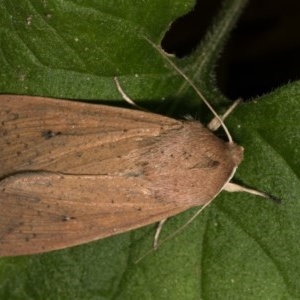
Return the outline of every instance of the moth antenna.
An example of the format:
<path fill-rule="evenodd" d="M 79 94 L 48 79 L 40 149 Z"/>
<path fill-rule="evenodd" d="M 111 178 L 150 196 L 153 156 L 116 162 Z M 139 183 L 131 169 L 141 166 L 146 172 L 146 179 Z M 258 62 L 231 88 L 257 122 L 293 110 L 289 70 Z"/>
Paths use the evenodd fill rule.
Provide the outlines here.
<path fill-rule="evenodd" d="M 156 45 L 149 39 L 145 36 L 143 36 L 145 40 L 155 48 L 168 62 L 178 74 L 180 74 L 193 89 L 206 105 L 217 119 L 223 128 L 227 136 L 229 142 L 233 144 L 233 140 L 226 125 L 225 124 L 222 119 L 213 108 L 206 99 L 193 82 L 170 58 L 166 55 L 160 47 Z"/>
<path fill-rule="evenodd" d="M 167 219 L 165 219 L 160 222 L 159 221 L 159 226 L 157 231 L 155 235 L 154 246 L 155 248 L 147 252 L 142 256 L 135 261 L 135 263 L 138 263 L 143 259 L 155 251 L 163 244 L 177 235 L 185 229 L 189 224 L 193 222 L 202 211 L 208 206 L 209 206 L 214 199 L 213 197 L 212 199 L 201 207 L 191 218 L 178 229 L 172 233 L 167 237 L 158 243 L 158 237 L 161 231 L 161 228 Z"/>
<path fill-rule="evenodd" d="M 235 101 L 234 102 L 220 118 L 224 121 L 228 116 L 228 115 L 232 113 L 232 112 L 236 107 L 242 100 L 241 98 L 240 98 Z M 221 125 L 219 121 L 219 118 L 214 117 L 207 126 L 211 131 L 216 131 Z"/>
<path fill-rule="evenodd" d="M 148 255 L 156 250 L 164 243 L 172 238 L 178 234 L 183 230 L 191 223 L 192 223 L 194 219 L 196 219 L 199 214 L 212 202 L 214 198 L 213 198 L 199 209 L 188 221 L 177 230 L 160 242 L 158 242 L 159 236 L 162 230 L 162 228 L 167 219 L 160 221 L 155 234 L 154 241 L 154 249 L 148 252 L 143 256 L 136 261 L 137 262 L 138 262 Z M 223 189 L 224 190 L 228 192 L 242 192 L 251 194 L 265 198 L 270 199 L 275 202 L 277 203 L 281 203 L 280 199 L 270 194 L 253 189 L 242 186 L 231 182 L 227 182 Z"/>
<path fill-rule="evenodd" d="M 175 236 L 184 230 L 188 225 L 192 223 L 205 208 L 209 206 L 214 199 L 213 197 L 212 199 L 202 206 L 201 207 L 191 218 L 178 229 L 171 234 L 160 242 L 156 244 L 156 249 L 161 246 L 161 245 Z"/>

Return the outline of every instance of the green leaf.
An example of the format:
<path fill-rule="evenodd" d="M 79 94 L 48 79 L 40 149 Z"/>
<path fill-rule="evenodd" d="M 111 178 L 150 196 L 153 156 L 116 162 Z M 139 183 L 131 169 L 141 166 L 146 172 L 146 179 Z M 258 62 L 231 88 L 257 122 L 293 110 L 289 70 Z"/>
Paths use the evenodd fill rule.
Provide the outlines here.
<path fill-rule="evenodd" d="M 0 258 L 0 299 L 222 299 L 300 299 L 300 253 L 298 249 L 300 221 L 298 217 L 300 188 L 299 180 L 300 118 L 300 83 L 296 82 L 282 87 L 252 103 L 240 105 L 228 119 L 227 124 L 236 142 L 245 147 L 245 158 L 235 176 L 236 181 L 270 193 L 282 199 L 281 205 L 247 194 L 230 194 L 223 191 L 215 200 L 193 223 L 164 244 L 155 252 L 151 252 L 139 262 L 134 263 L 151 250 L 155 229 L 155 225 L 88 244 L 60 251 L 26 257 Z M 203 115 L 203 106 L 188 84 L 176 73 L 159 53 L 146 41 L 145 36 L 158 45 L 171 21 L 192 9 L 193 1 L 174 0 L 122 1 L 81 0 L 65 1 L 10 1 L 0 0 L 1 16 L 0 89 L 2 93 L 25 94 L 87 100 L 116 101 L 121 99 L 112 77 L 117 75 L 126 93 L 140 105 L 153 105 L 157 111 L 181 116 L 201 109 L 200 115 L 207 121 L 211 116 Z M 242 0 L 226 0 L 207 35 L 195 53 L 189 57 L 180 61 L 174 60 L 214 105 L 218 111 L 224 110 L 228 104 L 213 83 L 213 69 L 220 51 L 229 33 L 246 2 Z M 163 229 L 161 240 L 170 235 L 194 214 L 197 209 L 192 209 L 169 220 Z"/>
<path fill-rule="evenodd" d="M 172 92 L 171 85 L 165 77 L 168 70 L 163 65 L 163 60 L 143 37 L 146 36 L 158 42 L 167 29 L 169 23 L 192 8 L 193 1 L 120 1 L 50 1 L 46 3 L 42 1 L 25 1 L 19 2 L 1 0 L 1 36 L 2 50 L 0 55 L 1 67 L 1 81 L 0 86 L 3 93 L 19 93 L 33 95 L 46 95 L 57 97 L 81 99 L 112 100 L 120 99 L 112 77 L 118 75 L 134 99 L 160 99 L 166 96 L 166 86 L 169 86 L 168 93 Z"/>

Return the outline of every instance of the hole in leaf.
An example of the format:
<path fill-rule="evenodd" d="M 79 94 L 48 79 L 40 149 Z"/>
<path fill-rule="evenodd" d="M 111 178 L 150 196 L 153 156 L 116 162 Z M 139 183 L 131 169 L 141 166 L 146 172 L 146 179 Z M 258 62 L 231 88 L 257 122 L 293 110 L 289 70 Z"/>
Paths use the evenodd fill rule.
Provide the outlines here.
<path fill-rule="evenodd" d="M 200 1 L 198 0 L 193 10 L 185 15 L 180 17 L 171 24 L 170 29 L 166 33 L 161 43 L 161 45 L 165 52 L 176 55 L 177 57 L 181 58 L 190 54 L 197 46 L 201 40 L 205 35 L 211 24 L 212 20 L 217 14 L 221 6 L 221 0 L 207 1 Z"/>
<path fill-rule="evenodd" d="M 252 0 L 249 3 L 231 34 L 216 69 L 218 86 L 226 96 L 232 99 L 240 97 L 247 99 L 270 92 L 276 88 L 289 82 L 300 78 L 299 72 L 300 66 L 300 39 L 298 38 L 300 25 L 299 11 L 300 9 L 300 2 L 293 0 L 264 0 L 263 2 L 259 0 Z"/>
<path fill-rule="evenodd" d="M 217 86 L 228 98 L 235 99 L 239 97 L 247 99 L 270 92 L 277 87 L 299 78 L 300 60 L 300 39 L 297 38 L 300 25 L 299 10 L 300 12 L 300 1 L 292 0 L 251 0 L 246 7 L 232 32 L 216 65 Z M 174 21 L 162 41 L 161 46 L 167 53 L 171 53 L 181 58 L 192 53 L 211 27 L 214 19 L 219 13 L 223 2 L 219 0 L 198 0 L 193 10 Z"/>

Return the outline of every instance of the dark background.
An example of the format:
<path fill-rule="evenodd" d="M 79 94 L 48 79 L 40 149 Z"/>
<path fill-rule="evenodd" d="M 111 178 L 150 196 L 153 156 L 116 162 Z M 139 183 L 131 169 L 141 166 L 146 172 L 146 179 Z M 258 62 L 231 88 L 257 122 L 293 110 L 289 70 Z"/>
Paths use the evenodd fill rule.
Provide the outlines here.
<path fill-rule="evenodd" d="M 216 67 L 216 75 L 217 85 L 226 96 L 232 99 L 240 97 L 247 99 L 267 93 L 282 85 L 300 78 L 300 0 L 250 0 L 238 21 L 227 42 Z M 182 58 L 193 51 L 208 29 L 221 6 L 222 0 L 198 0 L 194 10 L 188 14 L 175 21 L 161 44 L 167 52 L 173 53 Z"/>

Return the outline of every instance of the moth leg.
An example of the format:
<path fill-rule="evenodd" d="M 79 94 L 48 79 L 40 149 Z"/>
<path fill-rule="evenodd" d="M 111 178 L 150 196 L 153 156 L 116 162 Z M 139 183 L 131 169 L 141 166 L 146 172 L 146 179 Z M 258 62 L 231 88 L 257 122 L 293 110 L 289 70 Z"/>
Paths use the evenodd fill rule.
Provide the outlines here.
<path fill-rule="evenodd" d="M 117 77 L 115 75 L 114 80 L 115 81 L 118 91 L 122 97 L 123 99 L 124 100 L 129 104 L 140 110 L 144 111 L 148 111 L 147 110 L 137 105 L 125 92 L 121 86 L 121 85 Z"/>
<path fill-rule="evenodd" d="M 274 196 L 260 191 L 242 186 L 234 183 L 228 182 L 223 188 L 223 190 L 230 192 L 243 192 L 255 195 L 266 198 L 270 199 L 276 202 L 280 202 L 280 199 L 279 199 Z"/>
<path fill-rule="evenodd" d="M 158 241 L 160 234 L 162 230 L 162 228 L 164 224 L 167 220 L 168 219 L 165 219 L 161 220 L 158 224 L 154 238 L 153 242 L 153 246 L 154 250 L 157 250 L 158 246 Z"/>
<path fill-rule="evenodd" d="M 229 114 L 233 112 L 232 111 L 236 108 L 236 106 L 243 100 L 241 99 L 240 98 L 235 101 L 234 102 L 220 118 L 221 118 L 223 122 Z M 212 131 L 216 131 L 221 125 L 220 120 L 216 117 L 214 117 L 210 122 L 207 127 Z"/>

